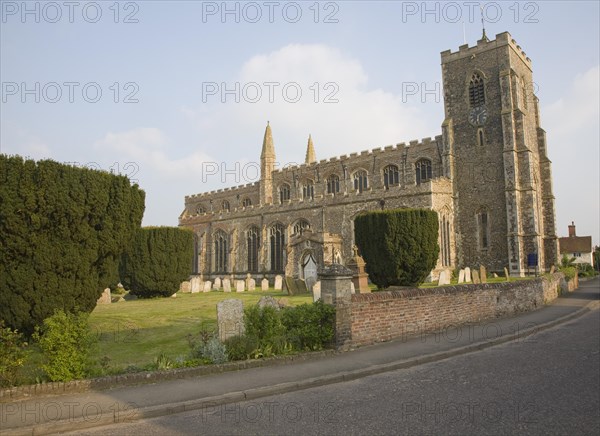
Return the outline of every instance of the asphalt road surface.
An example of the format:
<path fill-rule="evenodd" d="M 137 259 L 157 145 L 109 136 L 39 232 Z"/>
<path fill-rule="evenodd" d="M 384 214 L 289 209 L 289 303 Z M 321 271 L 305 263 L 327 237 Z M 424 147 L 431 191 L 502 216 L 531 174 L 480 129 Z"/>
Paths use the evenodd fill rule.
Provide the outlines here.
<path fill-rule="evenodd" d="M 209 404 L 202 410 L 98 428 L 76 434 L 97 435 L 148 435 L 193 434 L 222 435 L 272 434 L 291 435 L 320 434 L 402 434 L 411 435 L 424 434 L 483 435 L 516 434 L 599 435 L 600 428 L 600 312 L 596 310 L 580 318 L 523 339 L 480 351 L 404 370 L 399 370 L 352 381 L 238 403 L 216 406 Z"/>

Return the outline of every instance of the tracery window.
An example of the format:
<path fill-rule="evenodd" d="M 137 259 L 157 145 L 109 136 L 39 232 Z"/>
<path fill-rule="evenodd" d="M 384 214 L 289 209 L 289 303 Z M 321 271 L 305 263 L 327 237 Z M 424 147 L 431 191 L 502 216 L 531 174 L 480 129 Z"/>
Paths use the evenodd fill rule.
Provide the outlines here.
<path fill-rule="evenodd" d="M 485 104 L 485 96 L 484 81 L 482 77 L 477 73 L 473 73 L 470 80 L 469 85 L 469 102 L 472 107 L 477 107 Z"/>
<path fill-rule="evenodd" d="M 383 173 L 384 185 L 385 189 L 389 189 L 390 186 L 399 185 L 399 170 L 397 165 L 390 164 L 384 168 Z"/>
<path fill-rule="evenodd" d="M 421 159 L 416 162 L 415 166 L 416 174 L 416 183 L 419 184 L 426 182 L 432 178 L 432 165 L 430 160 L 426 159 Z"/>
<path fill-rule="evenodd" d="M 360 193 L 361 192 L 362 192 L 368 188 L 368 179 L 367 172 L 363 170 L 359 170 L 354 173 L 353 179 L 354 181 L 354 189 Z"/>
<path fill-rule="evenodd" d="M 259 264 L 258 259 L 259 255 L 260 235 L 260 231 L 258 227 L 253 226 L 248 229 L 247 234 L 247 264 L 248 272 L 258 272 L 258 266 Z"/>
<path fill-rule="evenodd" d="M 330 194 L 334 194 L 339 193 L 340 187 L 339 178 L 340 177 L 332 173 L 327 179 L 327 193 Z"/>

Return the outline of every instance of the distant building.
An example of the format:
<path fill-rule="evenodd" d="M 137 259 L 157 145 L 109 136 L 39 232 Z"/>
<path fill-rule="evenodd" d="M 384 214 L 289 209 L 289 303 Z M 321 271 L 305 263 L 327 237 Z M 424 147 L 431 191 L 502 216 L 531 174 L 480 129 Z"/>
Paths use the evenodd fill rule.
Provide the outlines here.
<path fill-rule="evenodd" d="M 573 221 L 572 224 L 568 226 L 568 237 L 563 237 L 559 238 L 560 256 L 566 255 L 570 258 L 575 258 L 574 263 L 581 264 L 590 264 L 593 268 L 592 237 L 590 236 L 576 236 L 576 227 Z"/>
<path fill-rule="evenodd" d="M 249 273 L 257 279 L 265 277 L 272 281 L 276 274 L 315 280 L 318 267 L 332 263 L 347 264 L 354 256 L 354 217 L 367 211 L 398 208 L 424 208 L 436 211 L 439 217 L 439 258 L 432 274 L 433 279 L 443 270 L 485 265 L 489 271 L 502 272 L 505 266 L 514 277 L 526 274 L 528 255 L 537 258 L 540 271 L 547 271 L 558 262 L 558 244 L 555 223 L 555 206 L 545 133 L 541 126 L 538 97 L 533 93 L 532 63 L 508 32 L 503 32 L 491 41 L 484 34 L 475 46 L 462 45 L 455 53 L 448 50 L 441 53 L 445 116 L 439 136 L 317 161 L 312 137 L 307 142 L 305 164 L 279 169 L 275 168 L 275 146 L 270 125 L 266 126 L 260 160 L 260 181 L 250 184 L 187 196 L 179 221 L 180 226 L 192 229 L 195 235 L 195 259 L 193 273 L 209 279 L 226 276 L 244 278 Z M 345 126 L 349 128 L 370 128 L 366 126 Z"/>

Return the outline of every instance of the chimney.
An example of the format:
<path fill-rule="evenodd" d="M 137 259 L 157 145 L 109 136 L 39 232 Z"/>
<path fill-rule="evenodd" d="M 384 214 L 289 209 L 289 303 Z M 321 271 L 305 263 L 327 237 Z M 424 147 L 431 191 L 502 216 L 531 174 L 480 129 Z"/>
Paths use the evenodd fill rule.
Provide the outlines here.
<path fill-rule="evenodd" d="M 569 237 L 575 237 L 576 235 L 576 228 L 574 224 L 574 222 L 572 222 L 572 224 L 568 226 Z"/>

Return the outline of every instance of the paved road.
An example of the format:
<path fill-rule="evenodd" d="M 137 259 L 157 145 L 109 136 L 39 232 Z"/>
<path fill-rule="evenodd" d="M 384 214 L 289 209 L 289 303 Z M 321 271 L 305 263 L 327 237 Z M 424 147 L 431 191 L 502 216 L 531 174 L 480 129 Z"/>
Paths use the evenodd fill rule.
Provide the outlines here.
<path fill-rule="evenodd" d="M 600 434 L 600 312 L 595 310 L 581 318 L 523 339 L 477 352 L 403 370 L 399 370 L 352 381 L 238 403 L 204 408 L 197 411 L 100 428 L 76 434 L 95 435 L 125 435 L 208 434 L 212 435 L 259 434 L 424 434 L 488 435 L 509 434 L 558 434 L 563 435 Z"/>

